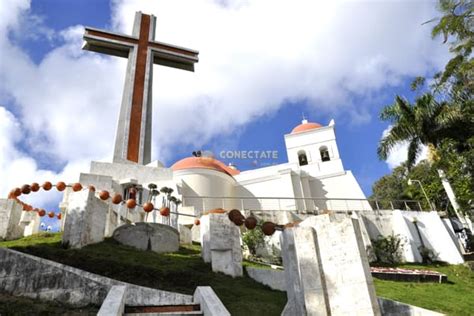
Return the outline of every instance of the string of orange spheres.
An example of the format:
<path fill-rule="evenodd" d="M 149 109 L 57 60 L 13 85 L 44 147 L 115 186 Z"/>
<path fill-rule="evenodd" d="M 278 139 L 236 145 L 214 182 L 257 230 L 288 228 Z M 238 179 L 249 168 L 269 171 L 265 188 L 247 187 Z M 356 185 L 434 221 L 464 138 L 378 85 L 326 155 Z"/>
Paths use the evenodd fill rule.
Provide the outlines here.
<path fill-rule="evenodd" d="M 89 185 L 85 189 L 81 183 L 75 183 L 71 185 L 67 185 L 65 182 L 61 181 L 54 185 L 51 182 L 47 181 L 41 186 L 37 183 L 25 184 L 20 188 L 18 187 L 11 190 L 8 196 L 9 199 L 13 199 L 22 205 L 24 211 L 34 211 L 41 217 L 45 216 L 47 213 L 50 218 L 56 217 L 54 211 L 46 212 L 46 210 L 39 208 L 34 208 L 32 205 L 22 202 L 19 198 L 22 194 L 27 195 L 33 192 L 38 192 L 41 187 L 44 191 L 48 191 L 55 187 L 60 192 L 64 191 L 67 187 L 71 187 L 73 192 L 76 192 L 87 189 L 94 192 L 96 191 L 95 186 Z M 110 201 L 115 204 L 125 203 L 128 209 L 133 209 L 137 206 L 141 206 L 146 213 L 152 212 L 154 210 L 159 210 L 160 214 L 161 215 L 166 217 L 170 215 L 170 208 L 165 206 L 159 209 L 155 208 L 151 202 L 147 202 L 142 205 L 138 204 L 134 198 L 124 201 L 121 194 L 114 193 Z M 109 199 L 112 195 L 106 190 L 99 191 L 99 198 L 105 201 Z M 61 213 L 57 214 L 57 219 L 61 220 Z"/>
<path fill-rule="evenodd" d="M 27 195 L 33 192 L 38 192 L 41 188 L 45 191 L 51 190 L 53 186 L 60 192 L 64 191 L 67 187 L 71 187 L 73 192 L 76 192 L 87 189 L 94 192 L 97 191 L 95 187 L 90 185 L 85 189 L 82 184 L 77 182 L 71 185 L 67 185 L 64 181 L 60 181 L 55 185 L 48 181 L 46 181 L 40 186 L 37 182 L 30 184 L 32 185 L 25 184 L 20 188 L 18 187 L 11 190 L 8 196 L 9 199 L 13 199 L 22 205 L 24 211 L 35 211 L 41 218 L 47 214 L 50 218 L 55 218 L 55 212 L 51 211 L 47 213 L 43 208 L 36 208 L 26 203 L 22 202 L 19 198 L 22 194 Z M 263 224 L 259 225 L 256 218 L 252 216 L 245 218 L 239 210 L 233 208 L 228 214 L 229 220 L 238 226 L 242 226 L 244 224 L 247 229 L 252 230 L 259 226 L 263 233 L 268 236 L 273 235 L 277 229 L 281 230 L 287 227 L 293 226 L 295 224 L 278 225 L 272 222 L 264 222 Z M 128 200 L 124 201 L 122 195 L 116 192 L 111 198 L 111 202 L 116 205 L 121 203 L 125 203 L 128 209 L 133 209 L 137 206 L 141 206 L 146 213 L 150 213 L 154 210 L 159 210 L 160 214 L 165 217 L 170 216 L 170 208 L 165 206 L 159 209 L 155 208 L 151 202 L 146 202 L 142 205 L 138 204 L 134 198 L 129 198 Z M 110 193 L 106 190 L 99 191 L 99 199 L 106 201 L 111 197 Z M 197 217 L 194 221 L 194 225 L 200 225 L 200 221 Z M 58 213 L 56 217 L 61 221 L 61 213 Z M 226 211 L 222 209 L 222 213 L 226 213 Z"/>

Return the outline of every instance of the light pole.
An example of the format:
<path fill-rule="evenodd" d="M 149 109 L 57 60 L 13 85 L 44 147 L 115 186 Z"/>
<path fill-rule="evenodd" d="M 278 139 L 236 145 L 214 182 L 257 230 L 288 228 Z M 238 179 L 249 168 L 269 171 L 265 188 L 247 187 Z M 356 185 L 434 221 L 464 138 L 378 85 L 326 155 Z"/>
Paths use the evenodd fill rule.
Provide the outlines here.
<path fill-rule="evenodd" d="M 421 181 L 412 179 L 408 179 L 408 185 L 412 186 L 414 182 L 420 183 L 419 184 L 424 195 L 428 203 L 429 207 L 436 211 L 435 205 L 431 203 L 422 185 Z"/>

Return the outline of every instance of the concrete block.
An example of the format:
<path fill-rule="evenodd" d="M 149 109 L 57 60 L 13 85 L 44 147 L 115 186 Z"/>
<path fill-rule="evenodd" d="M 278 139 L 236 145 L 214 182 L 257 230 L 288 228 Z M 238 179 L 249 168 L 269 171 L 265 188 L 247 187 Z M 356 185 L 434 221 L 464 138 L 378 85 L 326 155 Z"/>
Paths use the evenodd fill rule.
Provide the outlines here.
<path fill-rule="evenodd" d="M 285 268 L 288 302 L 283 315 L 380 315 L 379 309 L 361 231 L 358 220 L 343 216 L 320 215 L 311 217 L 305 220 L 296 227 L 285 229 L 282 235 L 282 245 L 283 261 Z"/>
<path fill-rule="evenodd" d="M 286 287 L 285 274 L 283 270 L 271 269 L 260 269 L 252 267 L 246 267 L 247 275 L 256 281 L 269 287 L 272 289 L 282 291 L 286 291 Z"/>
<path fill-rule="evenodd" d="M 200 235 L 201 251 L 201 255 L 204 261 L 204 262 L 209 263 L 211 262 L 211 257 L 210 236 L 210 215 L 203 215 L 200 219 L 200 224 L 199 229 Z"/>
<path fill-rule="evenodd" d="M 70 195 L 66 212 L 63 237 L 63 243 L 72 248 L 81 248 L 86 245 L 100 242 L 104 240 L 106 222 L 109 205 L 95 196 L 94 192 L 87 190 L 75 192 Z"/>
<path fill-rule="evenodd" d="M 121 316 L 124 314 L 125 306 L 126 290 L 127 290 L 126 286 L 112 286 L 107 295 L 103 303 L 102 304 L 97 316 Z"/>
<path fill-rule="evenodd" d="M 180 243 L 183 244 L 192 244 L 192 233 L 191 229 L 192 225 L 187 225 L 179 224 L 179 235 Z"/>
<path fill-rule="evenodd" d="M 24 226 L 20 225 L 20 221 L 23 213 L 22 207 L 23 206 L 16 201 L 12 199 L 0 199 L 0 239 L 9 240 L 17 239 L 23 237 L 24 231 Z"/>
<path fill-rule="evenodd" d="M 147 223 L 141 222 L 134 224 L 126 224 L 119 227 L 113 232 L 113 238 L 120 243 L 126 245 L 142 250 L 150 250 L 158 253 L 175 252 L 179 250 L 179 234 L 177 230 L 167 225 L 155 223 Z"/>
<path fill-rule="evenodd" d="M 311 227 L 297 227 L 295 228 L 285 229 L 282 234 L 282 250 L 288 301 L 282 315 L 323 315 L 330 314 L 326 285 L 323 279 L 324 277 L 316 233 Z"/>
<path fill-rule="evenodd" d="M 211 287 L 207 286 L 200 286 L 196 288 L 193 296 L 194 302 L 200 304 L 203 314 L 207 316 L 224 316 L 231 315 L 222 303 Z"/>
<path fill-rule="evenodd" d="M 445 314 L 443 314 L 411 305 L 388 299 L 379 297 L 378 299 L 378 303 L 380 307 L 383 316 L 441 316 Z"/>
<path fill-rule="evenodd" d="M 209 214 L 209 246 L 211 254 L 211 258 L 212 270 L 215 272 L 220 272 L 234 277 L 243 275 L 242 260 L 243 258 L 240 240 L 240 228 L 229 220 L 227 214 Z"/>

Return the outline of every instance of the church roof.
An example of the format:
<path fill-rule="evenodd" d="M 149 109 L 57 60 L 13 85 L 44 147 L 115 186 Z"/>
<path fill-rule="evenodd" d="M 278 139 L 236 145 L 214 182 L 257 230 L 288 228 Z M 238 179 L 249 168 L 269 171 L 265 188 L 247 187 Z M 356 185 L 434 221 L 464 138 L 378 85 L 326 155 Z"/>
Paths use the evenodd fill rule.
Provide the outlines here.
<path fill-rule="evenodd" d="M 188 157 L 178 161 L 174 164 L 171 167 L 173 171 L 183 170 L 190 169 L 208 169 L 217 171 L 225 173 L 231 176 L 236 175 L 240 173 L 240 171 L 232 168 L 226 165 L 222 162 L 214 158 L 210 157 Z"/>
<path fill-rule="evenodd" d="M 297 126 L 292 130 L 291 134 L 294 134 L 310 130 L 320 128 L 323 126 L 321 124 L 312 122 L 308 122 L 307 120 L 303 120 L 302 123 Z"/>

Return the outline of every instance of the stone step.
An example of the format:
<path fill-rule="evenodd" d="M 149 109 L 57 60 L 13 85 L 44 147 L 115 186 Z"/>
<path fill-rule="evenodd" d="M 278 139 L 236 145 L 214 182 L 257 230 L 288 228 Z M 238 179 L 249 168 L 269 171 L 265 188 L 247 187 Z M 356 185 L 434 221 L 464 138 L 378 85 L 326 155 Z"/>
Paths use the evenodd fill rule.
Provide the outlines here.
<path fill-rule="evenodd" d="M 188 305 L 171 305 L 149 306 L 125 306 L 125 315 L 129 315 L 138 316 L 144 315 L 148 316 L 155 315 L 165 315 L 169 316 L 188 315 L 203 315 L 199 304 L 190 304 Z"/>

